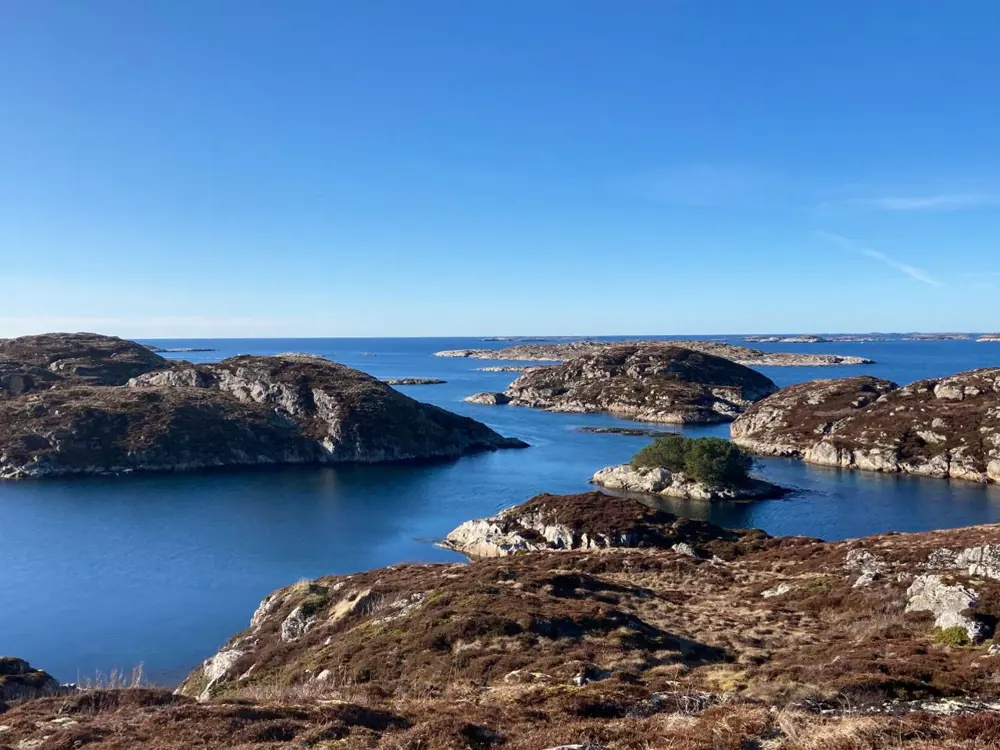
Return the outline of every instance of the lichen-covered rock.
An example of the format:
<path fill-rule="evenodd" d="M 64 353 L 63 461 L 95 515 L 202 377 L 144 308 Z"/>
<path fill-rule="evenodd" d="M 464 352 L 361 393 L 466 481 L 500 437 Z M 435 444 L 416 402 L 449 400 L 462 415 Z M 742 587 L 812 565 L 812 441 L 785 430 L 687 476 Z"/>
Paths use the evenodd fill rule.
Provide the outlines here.
<path fill-rule="evenodd" d="M 49 674 L 33 667 L 26 661 L 15 657 L 5 656 L 0 656 L 0 711 L 3 703 L 28 698 L 35 698 L 56 693 L 60 688 L 59 683 Z M 4 739 L 0 734 L 0 743 Z"/>
<path fill-rule="evenodd" d="M 636 500 L 594 492 L 580 495 L 555 496 L 544 494 L 489 518 L 467 521 L 448 534 L 442 545 L 475 558 L 502 557 L 530 551 L 653 547 L 667 549 L 682 544 L 692 550 L 703 544 L 722 539 L 731 541 L 742 538 L 747 532 L 730 532 L 707 523 L 678 518 L 668 513 L 654 509 Z M 751 535 L 767 538 L 756 531 Z"/>
<path fill-rule="evenodd" d="M 742 447 L 759 454 L 789 456 L 824 465 L 892 473 L 905 473 L 988 482 L 1000 480 L 1000 367 L 963 373 L 942 379 L 923 380 L 901 388 L 888 381 L 862 377 L 804 383 L 785 388 L 752 406 L 731 426 L 733 440 Z"/>
<path fill-rule="evenodd" d="M 935 615 L 935 625 L 942 629 L 960 627 L 965 630 L 971 640 L 978 641 L 988 635 L 989 629 L 985 624 L 965 612 L 978 606 L 979 596 L 975 591 L 963 585 L 948 582 L 943 576 L 936 574 L 925 574 L 917 577 L 907 590 L 907 599 L 906 611 L 929 611 Z"/>
<path fill-rule="evenodd" d="M 782 487 L 754 478 L 740 485 L 726 486 L 717 486 L 698 481 L 680 472 L 674 472 L 658 467 L 634 467 L 629 464 L 623 464 L 602 469 L 595 473 L 591 482 L 606 488 L 620 491 L 706 501 L 763 499 L 777 497 L 787 493 Z"/>
<path fill-rule="evenodd" d="M 560 365 L 527 372 L 512 383 L 507 390 L 512 405 L 533 407 L 562 412 L 605 412 L 621 417 L 660 423 L 713 423 L 731 420 L 753 402 L 773 392 L 777 388 L 770 379 L 748 368 L 723 358 L 677 347 L 641 347 L 624 345 L 604 349 L 596 353 L 577 356 Z"/>

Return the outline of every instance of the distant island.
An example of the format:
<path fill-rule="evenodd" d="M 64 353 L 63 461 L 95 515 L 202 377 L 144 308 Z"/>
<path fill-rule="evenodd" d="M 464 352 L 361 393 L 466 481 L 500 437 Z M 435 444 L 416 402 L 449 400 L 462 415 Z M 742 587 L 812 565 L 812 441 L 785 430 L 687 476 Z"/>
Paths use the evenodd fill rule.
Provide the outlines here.
<path fill-rule="evenodd" d="M 390 378 L 381 380 L 386 384 L 393 386 L 437 385 L 440 384 L 447 384 L 446 380 L 435 378 L 408 377 L 404 378 Z"/>
<path fill-rule="evenodd" d="M 866 343 L 883 342 L 891 340 L 889 337 L 869 334 L 838 334 L 829 336 L 805 335 L 780 336 L 776 335 L 744 337 L 744 341 L 750 343 L 772 343 L 795 344 L 830 343 Z"/>
<path fill-rule="evenodd" d="M 433 355 L 438 357 L 517 361 L 565 362 L 579 356 L 587 355 L 625 346 L 640 346 L 646 349 L 665 348 L 684 348 L 727 359 L 745 366 L 825 366 L 873 364 L 873 360 L 864 357 L 829 354 L 775 353 L 716 341 L 696 340 L 655 340 L 616 341 L 575 341 L 558 344 L 522 344 L 497 350 L 487 349 L 463 349 L 439 351 Z"/>

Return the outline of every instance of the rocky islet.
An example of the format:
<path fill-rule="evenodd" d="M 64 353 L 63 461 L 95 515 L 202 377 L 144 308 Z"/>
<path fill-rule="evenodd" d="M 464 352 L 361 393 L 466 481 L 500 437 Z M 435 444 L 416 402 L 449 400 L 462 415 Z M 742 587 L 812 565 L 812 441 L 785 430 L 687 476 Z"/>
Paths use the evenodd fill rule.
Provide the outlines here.
<path fill-rule="evenodd" d="M 603 412 L 621 417 L 650 422 L 681 424 L 725 422 L 732 419 L 751 403 L 776 390 L 774 383 L 764 375 L 727 359 L 680 347 L 651 347 L 621 345 L 572 358 L 563 364 L 527 372 L 511 383 L 506 392 L 511 405 L 574 413 Z"/>
<path fill-rule="evenodd" d="M 472 452 L 526 446 L 520 440 L 503 437 L 477 421 L 411 399 L 372 377 L 317 356 L 288 354 L 270 357 L 240 356 L 205 365 L 168 361 L 139 344 L 96 334 L 54 334 L 0 342 L 6 397 L 0 399 L 0 478 L 31 478 L 266 465 L 396 461 L 453 458 Z"/>

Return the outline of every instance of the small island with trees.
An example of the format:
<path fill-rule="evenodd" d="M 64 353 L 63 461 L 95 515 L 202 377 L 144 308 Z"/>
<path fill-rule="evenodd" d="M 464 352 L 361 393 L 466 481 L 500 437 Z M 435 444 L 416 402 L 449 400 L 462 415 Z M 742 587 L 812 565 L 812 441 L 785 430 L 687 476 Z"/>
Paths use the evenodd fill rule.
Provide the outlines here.
<path fill-rule="evenodd" d="M 724 439 L 712 437 L 692 438 L 673 434 L 658 438 L 634 455 L 630 463 L 601 469 L 592 477 L 592 482 L 608 489 L 644 494 L 704 500 L 742 500 L 772 498 L 787 494 L 789 490 L 751 476 L 755 460 L 738 446 Z"/>

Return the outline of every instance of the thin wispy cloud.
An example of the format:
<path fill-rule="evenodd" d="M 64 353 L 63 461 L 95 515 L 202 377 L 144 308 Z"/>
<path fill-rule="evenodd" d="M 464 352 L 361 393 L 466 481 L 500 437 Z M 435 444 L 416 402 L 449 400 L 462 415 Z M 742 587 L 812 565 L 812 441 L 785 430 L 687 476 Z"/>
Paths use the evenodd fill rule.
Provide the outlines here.
<path fill-rule="evenodd" d="M 821 230 L 816 232 L 817 236 L 840 247 L 849 252 L 870 258 L 884 264 L 915 280 L 931 286 L 939 287 L 945 285 L 924 270 L 893 258 L 880 251 L 865 246 L 843 236 Z"/>
<path fill-rule="evenodd" d="M 1000 194 L 994 193 L 944 193 L 940 194 L 917 196 L 886 196 L 860 199 L 856 202 L 861 206 L 876 210 L 895 212 L 937 211 L 957 211 L 1000 206 Z"/>

